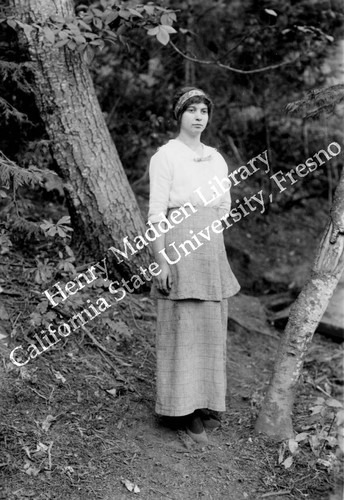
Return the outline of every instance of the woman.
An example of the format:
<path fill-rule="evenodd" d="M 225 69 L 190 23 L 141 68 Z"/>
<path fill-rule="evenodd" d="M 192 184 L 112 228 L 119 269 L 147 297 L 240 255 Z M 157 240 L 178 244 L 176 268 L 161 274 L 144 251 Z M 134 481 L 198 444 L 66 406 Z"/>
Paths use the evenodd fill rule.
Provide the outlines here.
<path fill-rule="evenodd" d="M 157 331 L 156 340 L 157 362 L 157 389 L 156 412 L 161 415 L 183 418 L 187 433 L 197 442 L 207 443 L 206 427 L 213 428 L 219 424 L 214 412 L 225 411 L 226 374 L 227 298 L 237 293 L 240 287 L 228 264 L 223 239 L 221 217 L 228 215 L 231 203 L 229 191 L 220 188 L 220 181 L 228 177 L 228 169 L 224 159 L 215 149 L 201 143 L 201 136 L 211 117 L 213 103 L 202 89 L 187 87 L 178 92 L 173 102 L 174 116 L 179 126 L 179 134 L 159 149 L 153 156 L 150 163 L 150 191 L 149 220 L 161 236 L 152 243 L 154 256 L 161 269 L 151 295 L 157 298 Z"/>

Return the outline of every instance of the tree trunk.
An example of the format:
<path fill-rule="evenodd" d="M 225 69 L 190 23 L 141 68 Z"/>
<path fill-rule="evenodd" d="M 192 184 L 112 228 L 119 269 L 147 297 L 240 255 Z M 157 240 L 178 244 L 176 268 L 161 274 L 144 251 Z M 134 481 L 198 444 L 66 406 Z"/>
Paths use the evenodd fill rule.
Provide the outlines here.
<path fill-rule="evenodd" d="M 131 239 L 145 231 L 145 227 L 135 197 L 126 177 L 115 146 L 108 130 L 96 96 L 89 70 L 78 52 L 64 47 L 60 48 L 53 47 L 36 28 L 29 33 L 22 33 L 25 47 L 28 51 L 35 68 L 35 99 L 49 137 L 57 173 L 62 177 L 77 242 L 95 258 L 104 257 L 111 246 L 122 249 L 122 240 L 127 236 Z M 74 16 L 73 0 L 9 0 L 14 15 L 20 22 L 45 26 L 51 15 Z M 148 265 L 148 252 L 143 250 L 136 254 L 134 262 L 126 260 L 120 266 L 113 258 L 113 263 L 117 268 L 118 273 L 125 277 L 130 276 L 142 265 Z"/>
<path fill-rule="evenodd" d="M 291 437 L 293 433 L 292 418 L 292 413 L 297 385 L 302 372 L 303 362 L 315 330 L 325 311 L 340 278 L 344 267 L 344 199 L 344 171 L 336 191 L 331 213 L 331 219 L 327 225 L 320 243 L 312 269 L 311 275 L 291 309 L 289 319 L 278 352 L 271 380 L 254 430 L 268 435 L 276 439 L 281 440 Z"/>
<path fill-rule="evenodd" d="M 185 86 L 195 86 L 196 76 L 196 72 L 195 63 L 185 58 L 184 63 L 184 67 L 185 71 L 184 82 Z M 187 11 L 187 28 L 191 33 L 194 29 L 195 0 L 190 0 L 186 3 Z M 195 56 L 195 46 L 193 36 L 187 35 L 185 41 L 186 39 L 186 43 L 185 52 L 190 56 Z"/>

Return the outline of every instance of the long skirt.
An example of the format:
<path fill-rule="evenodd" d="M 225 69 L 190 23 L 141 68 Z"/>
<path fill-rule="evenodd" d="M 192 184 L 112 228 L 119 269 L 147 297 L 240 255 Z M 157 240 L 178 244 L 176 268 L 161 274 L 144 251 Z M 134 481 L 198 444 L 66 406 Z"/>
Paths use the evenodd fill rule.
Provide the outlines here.
<path fill-rule="evenodd" d="M 186 415 L 200 408 L 206 408 L 218 411 L 225 411 L 226 385 L 226 349 L 227 327 L 227 298 L 220 301 L 204 301 L 195 299 L 177 300 L 169 300 L 159 299 L 156 342 L 157 362 L 157 387 L 156 412 L 161 415 L 176 416 Z"/>
<path fill-rule="evenodd" d="M 199 408 L 206 408 L 218 411 L 225 411 L 226 382 L 227 298 L 237 293 L 240 287 L 228 263 L 222 233 L 216 233 L 210 229 L 220 213 L 214 208 L 197 207 L 197 212 L 172 229 L 166 234 L 165 243 L 166 252 L 171 262 L 177 261 L 171 268 L 173 283 L 169 296 L 165 297 L 154 288 L 152 296 L 158 298 L 156 347 L 157 359 L 157 389 L 156 412 L 162 415 L 173 416 L 180 416 L 188 414 Z M 209 239 L 202 238 L 202 245 L 187 255 L 176 259 L 176 252 L 191 234 L 207 234 L 209 230 Z"/>

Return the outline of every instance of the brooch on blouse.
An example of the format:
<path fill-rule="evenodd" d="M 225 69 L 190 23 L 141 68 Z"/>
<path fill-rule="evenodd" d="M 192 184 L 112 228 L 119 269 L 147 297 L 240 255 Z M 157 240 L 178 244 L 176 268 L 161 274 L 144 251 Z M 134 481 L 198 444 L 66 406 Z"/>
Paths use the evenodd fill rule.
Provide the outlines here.
<path fill-rule="evenodd" d="M 212 157 L 211 153 L 210 155 L 203 157 L 196 157 L 193 159 L 196 163 L 197 162 L 209 161 Z"/>

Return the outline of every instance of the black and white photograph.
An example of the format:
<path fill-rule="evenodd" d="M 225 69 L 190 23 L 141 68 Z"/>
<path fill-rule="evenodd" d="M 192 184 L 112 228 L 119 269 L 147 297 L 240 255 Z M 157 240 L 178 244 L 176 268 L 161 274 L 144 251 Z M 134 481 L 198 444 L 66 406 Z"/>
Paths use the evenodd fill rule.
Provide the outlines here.
<path fill-rule="evenodd" d="M 343 0 L 142 0 L 0 0 L 0 500 L 343 500 L 344 490 L 344 6 Z"/>

